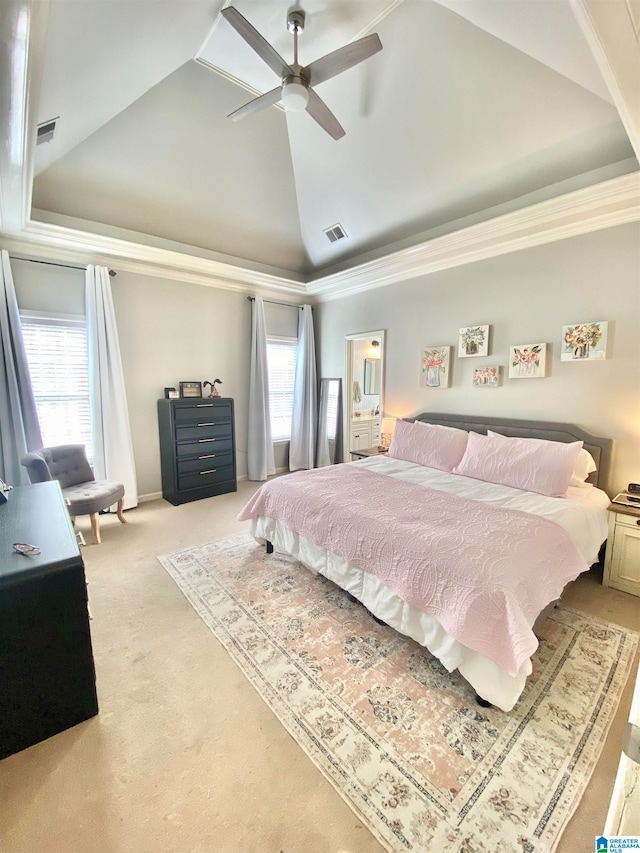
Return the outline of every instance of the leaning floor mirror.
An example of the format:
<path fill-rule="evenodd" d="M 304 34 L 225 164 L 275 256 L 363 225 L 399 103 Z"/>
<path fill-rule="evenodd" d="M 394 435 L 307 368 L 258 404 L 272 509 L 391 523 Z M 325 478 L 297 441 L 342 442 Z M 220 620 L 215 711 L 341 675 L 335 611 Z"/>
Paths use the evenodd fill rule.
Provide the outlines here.
<path fill-rule="evenodd" d="M 320 382 L 319 397 L 316 460 L 316 467 L 322 467 L 342 461 L 341 384 L 341 378 L 322 378 Z"/>

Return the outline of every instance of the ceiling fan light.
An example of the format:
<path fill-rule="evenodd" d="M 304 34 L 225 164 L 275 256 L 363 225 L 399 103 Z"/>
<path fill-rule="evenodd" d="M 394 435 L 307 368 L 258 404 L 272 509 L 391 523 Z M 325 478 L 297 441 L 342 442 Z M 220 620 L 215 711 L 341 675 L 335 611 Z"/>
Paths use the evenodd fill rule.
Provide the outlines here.
<path fill-rule="evenodd" d="M 284 84 L 282 88 L 282 100 L 285 110 L 295 112 L 304 110 L 308 104 L 309 94 L 307 87 L 300 82 L 292 81 Z"/>

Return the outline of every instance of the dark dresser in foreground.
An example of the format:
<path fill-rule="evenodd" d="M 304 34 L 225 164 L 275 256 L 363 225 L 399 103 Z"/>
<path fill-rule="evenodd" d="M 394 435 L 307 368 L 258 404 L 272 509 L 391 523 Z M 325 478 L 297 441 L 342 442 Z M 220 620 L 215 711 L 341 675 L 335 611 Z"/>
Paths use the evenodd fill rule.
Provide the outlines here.
<path fill-rule="evenodd" d="M 84 566 L 58 481 L 16 487 L 9 492 L 7 503 L 0 505 L 0 759 L 13 754 L 94 716 L 98 711 Z M 12 547 L 17 541 L 39 546 L 41 554 L 26 556 L 14 552 Z"/>
<path fill-rule="evenodd" d="M 234 424 L 234 404 L 231 398 L 218 397 L 213 398 L 158 399 L 158 410 L 163 498 L 176 506 L 188 502 L 237 490 Z"/>

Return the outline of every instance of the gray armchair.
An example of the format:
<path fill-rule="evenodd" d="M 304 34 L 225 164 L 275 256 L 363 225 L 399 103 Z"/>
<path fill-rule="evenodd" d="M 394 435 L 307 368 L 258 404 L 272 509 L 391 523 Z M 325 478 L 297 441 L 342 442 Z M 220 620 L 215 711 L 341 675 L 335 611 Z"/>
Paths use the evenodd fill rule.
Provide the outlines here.
<path fill-rule="evenodd" d="M 36 483 L 57 480 L 60 485 L 73 522 L 78 515 L 90 515 L 92 530 L 97 544 L 101 543 L 98 513 L 117 503 L 117 514 L 120 521 L 126 523 L 123 513 L 124 493 L 124 484 L 110 480 L 96 480 L 92 469 L 87 459 L 84 444 L 75 444 L 50 447 L 31 452 L 22 457 L 21 464 L 26 467 L 31 482 Z"/>

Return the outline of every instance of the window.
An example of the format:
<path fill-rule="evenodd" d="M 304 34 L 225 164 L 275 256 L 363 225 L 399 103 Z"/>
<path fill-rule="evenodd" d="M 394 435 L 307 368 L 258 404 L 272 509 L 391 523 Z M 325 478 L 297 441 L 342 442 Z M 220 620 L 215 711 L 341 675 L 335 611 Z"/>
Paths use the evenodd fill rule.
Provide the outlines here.
<path fill-rule="evenodd" d="M 269 399 L 271 428 L 273 441 L 289 440 L 291 436 L 291 429 L 297 346 L 297 339 L 268 337 L 267 342 L 267 359 L 269 383 Z"/>
<path fill-rule="evenodd" d="M 84 318 L 63 318 L 40 315 L 23 315 L 21 319 L 25 347 L 35 399 L 39 422 L 44 446 L 74 443 L 86 444 L 88 459 L 92 461 L 92 450 L 86 324 Z"/>

